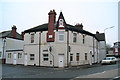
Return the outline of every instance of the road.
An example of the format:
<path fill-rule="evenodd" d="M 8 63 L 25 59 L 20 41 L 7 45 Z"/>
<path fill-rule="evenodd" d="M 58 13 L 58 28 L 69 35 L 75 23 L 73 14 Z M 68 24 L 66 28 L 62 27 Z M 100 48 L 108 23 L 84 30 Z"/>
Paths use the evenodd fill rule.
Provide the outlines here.
<path fill-rule="evenodd" d="M 116 70 L 117 72 L 115 72 L 116 76 L 118 74 L 116 69 L 118 69 L 118 66 L 120 69 L 120 61 L 119 63 L 111 65 L 106 65 L 96 64 L 91 67 L 92 66 L 82 66 L 75 68 L 77 67 L 67 68 L 62 69 L 60 68 L 56 68 L 40 67 L 31 66 L 15 65 L 17 66 L 13 65 L 3 65 L 2 70 L 2 78 L 13 78 L 11 79 L 16 78 L 41 78 L 41 79 L 44 78 L 48 79 L 50 78 L 54 78 L 58 79 L 58 78 L 63 80 L 64 79 L 76 79 L 74 78 L 78 77 L 82 78 L 84 76 L 85 78 L 89 78 L 91 77 L 87 77 L 90 75 L 102 73 L 107 71 L 114 70 Z M 106 78 L 111 78 L 111 76 L 110 75 Z M 113 74 L 109 72 L 106 75 L 108 74 Z M 105 78 L 102 76 L 101 74 L 101 78 Z M 100 78 L 98 77 L 96 76 L 96 78 Z"/>

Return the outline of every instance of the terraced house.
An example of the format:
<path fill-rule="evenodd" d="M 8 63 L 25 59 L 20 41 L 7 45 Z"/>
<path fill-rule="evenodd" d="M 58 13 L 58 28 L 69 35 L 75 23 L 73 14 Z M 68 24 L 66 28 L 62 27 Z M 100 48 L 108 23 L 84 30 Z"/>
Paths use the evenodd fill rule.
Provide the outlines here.
<path fill-rule="evenodd" d="M 106 56 L 105 43 L 105 34 L 103 33 L 96 32 L 96 34 L 94 34 L 83 29 L 83 25 L 81 24 L 77 24 L 74 26 L 67 23 L 66 22 L 62 12 L 61 11 L 57 21 L 56 20 L 56 14 L 55 10 L 51 10 L 48 14 L 48 23 L 43 24 L 30 29 L 24 31 L 25 35 L 24 36 L 24 65 L 29 65 L 44 66 L 59 67 L 76 66 L 81 65 L 88 64 L 92 65 L 94 63 L 98 63 Z"/>
<path fill-rule="evenodd" d="M 24 43 L 22 35 L 17 32 L 17 29 L 15 25 L 13 25 L 12 30 L 4 31 L 0 33 L 0 58 L 2 61 L 2 63 L 13 64 L 23 64 L 22 61 L 23 63 L 22 58 L 22 56 L 20 60 L 18 57 L 19 55 L 23 55 L 23 41 Z"/>

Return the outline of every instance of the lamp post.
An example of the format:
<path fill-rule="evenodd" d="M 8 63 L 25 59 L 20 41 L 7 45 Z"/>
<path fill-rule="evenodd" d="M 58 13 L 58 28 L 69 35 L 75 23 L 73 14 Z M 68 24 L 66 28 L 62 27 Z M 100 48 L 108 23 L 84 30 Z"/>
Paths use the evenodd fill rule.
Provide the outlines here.
<path fill-rule="evenodd" d="M 116 26 L 112 26 L 104 29 L 104 33 L 105 35 L 105 31 L 109 29 L 114 28 Z M 106 44 L 106 39 L 105 42 L 105 49 L 108 54 L 108 50 L 107 52 L 106 47 L 107 49 Z"/>
<path fill-rule="evenodd" d="M 53 59 L 53 69 L 54 67 L 54 55 L 50 52 L 52 52 L 52 46 L 49 46 L 49 50 L 51 55 L 52 55 Z"/>

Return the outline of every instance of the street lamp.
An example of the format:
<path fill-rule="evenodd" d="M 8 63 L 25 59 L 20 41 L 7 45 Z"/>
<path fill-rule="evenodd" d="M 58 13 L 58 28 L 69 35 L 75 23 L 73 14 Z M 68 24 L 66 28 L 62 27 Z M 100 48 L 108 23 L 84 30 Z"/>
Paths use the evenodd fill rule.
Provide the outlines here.
<path fill-rule="evenodd" d="M 114 26 L 110 27 L 104 29 L 104 32 L 105 34 L 105 30 L 110 29 L 116 27 Z"/>
<path fill-rule="evenodd" d="M 116 26 L 112 26 L 104 29 L 104 33 L 105 35 L 105 31 L 109 29 L 114 28 Z M 108 54 L 108 51 L 106 49 L 106 39 L 105 42 L 105 49 Z"/>

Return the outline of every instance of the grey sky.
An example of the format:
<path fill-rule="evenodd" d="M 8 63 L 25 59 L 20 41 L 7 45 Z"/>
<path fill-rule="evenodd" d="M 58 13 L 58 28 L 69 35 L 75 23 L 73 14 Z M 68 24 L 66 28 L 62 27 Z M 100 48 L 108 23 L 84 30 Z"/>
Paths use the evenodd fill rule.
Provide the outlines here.
<path fill-rule="evenodd" d="M 16 30 L 20 33 L 25 30 L 36 26 L 48 22 L 48 12 L 53 9 L 57 12 L 57 16 L 56 19 L 57 21 L 60 11 L 62 11 L 66 21 L 69 24 L 75 25 L 77 23 L 82 23 L 84 27 L 84 29 L 93 33 L 97 32 L 95 31 L 104 32 L 104 29 L 112 26 L 116 26 L 113 28 L 109 29 L 105 31 L 106 35 L 106 42 L 112 45 L 113 45 L 114 42 L 118 41 L 118 0 L 1 0 L 0 3 L 0 18 L 1 16 L 0 23 L 0 31 L 10 30 L 12 25 L 16 25 L 18 29 Z"/>

